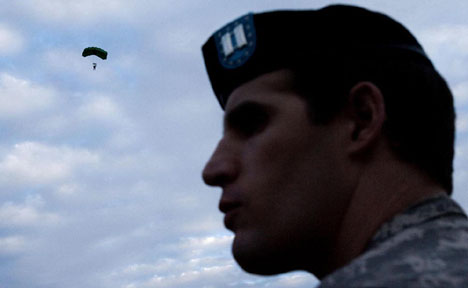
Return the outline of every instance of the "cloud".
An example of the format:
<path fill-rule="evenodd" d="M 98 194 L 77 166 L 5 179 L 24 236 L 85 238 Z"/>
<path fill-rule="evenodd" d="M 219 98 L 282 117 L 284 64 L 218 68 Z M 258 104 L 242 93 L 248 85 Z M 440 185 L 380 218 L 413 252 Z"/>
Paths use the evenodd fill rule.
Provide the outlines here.
<path fill-rule="evenodd" d="M 120 110 L 116 103 L 109 97 L 105 96 L 99 96 L 86 103 L 77 110 L 78 116 L 84 119 L 89 120 L 94 120 L 116 122 L 114 121 L 122 122 L 123 115 Z"/>
<path fill-rule="evenodd" d="M 52 0 L 26 0 L 22 1 L 15 1 L 14 5 L 21 10 L 23 14 L 43 22 L 54 23 L 63 23 L 69 25 L 91 26 L 99 22 L 106 22 L 116 20 L 120 22 L 127 21 L 133 21 L 138 20 L 142 13 L 151 11 L 153 15 L 169 10 L 173 7 L 173 1 L 136 1 L 114 0 L 86 0 L 74 1 Z"/>
<path fill-rule="evenodd" d="M 468 103 L 468 81 L 466 81 L 458 84 L 453 87 L 452 91 L 454 98 L 455 105 L 457 112 L 456 125 L 457 137 L 459 137 L 467 132 L 468 132 L 468 115 L 465 111 L 465 108 Z"/>
<path fill-rule="evenodd" d="M 57 187 L 55 193 L 56 191 L 56 195 L 63 197 L 66 197 L 75 195 L 79 189 L 80 188 L 78 184 L 74 183 L 66 183 Z"/>
<path fill-rule="evenodd" d="M 5 254 L 11 254 L 20 252 L 24 249 L 26 245 L 26 241 L 24 237 L 20 236 L 7 236 L 9 237 L 4 237 L 0 238 L 0 255 Z"/>
<path fill-rule="evenodd" d="M 207 252 L 207 250 L 214 251 L 219 251 L 225 248 L 229 251 L 229 247 L 233 239 L 232 235 L 227 236 L 226 234 L 222 236 L 218 236 L 196 237 L 190 237 L 182 239 L 182 244 L 181 242 L 180 248 L 184 250 L 189 252 L 192 257 L 200 255 Z"/>
<path fill-rule="evenodd" d="M 53 105 L 56 97 L 56 91 L 52 88 L 32 83 L 30 81 L 13 76 L 3 72 L 0 76 L 0 118 L 18 117 L 27 115 L 27 114 L 47 109 Z"/>
<path fill-rule="evenodd" d="M 312 278 L 310 274 L 305 272 L 295 272 L 297 273 L 292 273 L 280 276 L 278 280 L 270 285 L 267 286 L 273 288 L 290 287 L 314 287 L 318 284 L 318 280 L 312 279 L 310 278 Z"/>
<path fill-rule="evenodd" d="M 72 86 L 76 89 L 85 90 L 92 87 L 96 90 L 97 85 L 107 85 L 112 84 L 117 85 L 122 84 L 115 80 L 116 68 L 110 66 L 119 64 L 120 56 L 112 55 L 112 64 L 107 60 L 103 60 L 94 56 L 82 57 L 82 50 L 87 46 L 74 44 L 74 46 L 57 46 L 45 50 L 39 59 L 38 64 L 43 66 L 48 73 L 54 77 L 57 85 L 68 87 Z M 97 62 L 97 69 L 93 70 L 92 62 Z M 58 83 L 56 79 L 61 79 Z"/>
<path fill-rule="evenodd" d="M 120 270 L 114 272 L 108 277 L 124 288 L 157 288 L 222 287 L 314 287 L 318 281 L 308 273 L 290 273 L 274 277 L 266 278 L 247 274 L 240 269 L 231 256 L 229 248 L 233 237 L 224 235 L 215 235 L 200 237 L 186 237 L 173 244 L 177 249 L 164 249 L 179 252 L 173 257 L 164 257 L 152 263 L 142 263 L 129 265 Z"/>
<path fill-rule="evenodd" d="M 464 113 L 460 115 L 457 115 L 456 122 L 456 130 L 457 135 L 461 135 L 459 134 L 464 133 L 468 132 L 468 115 L 467 115 Z"/>
<path fill-rule="evenodd" d="M 219 236 L 195 237 L 188 237 L 180 239 L 177 243 L 170 244 L 170 248 L 163 249 L 173 251 L 177 254 L 172 257 L 163 257 L 156 261 L 151 263 L 137 263 L 129 265 L 120 270 L 113 272 L 110 277 L 119 282 L 121 277 L 128 283 L 121 283 L 122 287 L 204 287 L 201 283 L 218 283 L 220 287 L 225 286 L 220 283 L 228 283 L 230 280 L 218 278 L 220 274 L 226 275 L 238 273 L 238 269 L 235 265 L 232 259 L 228 254 L 213 256 L 212 251 L 229 251 L 229 246 L 232 238 L 231 236 L 217 235 Z M 215 287 L 219 286 L 211 284 Z M 231 276 L 231 279 L 236 278 Z M 127 281 L 130 279 L 134 281 Z"/>
<path fill-rule="evenodd" d="M 205 287 L 209 282 L 211 287 L 220 287 L 220 285 L 226 284 L 226 278 L 220 278 L 219 275 L 222 274 L 225 276 L 235 271 L 233 262 L 219 265 L 200 267 L 198 266 L 205 264 L 200 261 L 191 261 L 192 263 L 188 265 L 193 267 L 187 271 L 185 271 L 178 274 L 160 275 L 155 275 L 149 280 L 141 284 L 141 287 L 182 287 Z"/>
<path fill-rule="evenodd" d="M 193 259 L 185 261 L 173 258 L 169 259 L 162 259 L 155 264 L 151 265 L 132 265 L 124 269 L 123 274 L 119 274 L 129 279 L 134 278 L 134 281 L 122 285 L 122 287 L 139 287 L 143 288 L 158 287 L 169 287 L 173 288 L 192 287 L 204 287 L 209 283 L 211 287 L 225 287 L 224 285 L 231 286 L 232 281 L 236 281 L 236 275 L 240 272 L 233 261 L 229 259 L 211 258 L 207 257 L 205 258 Z M 223 275 L 223 277 L 218 276 Z"/>
<path fill-rule="evenodd" d="M 460 106 L 468 104 L 468 81 L 464 81 L 466 82 L 462 82 L 457 85 L 453 87 L 452 91 L 454 96 L 456 106 Z"/>
<path fill-rule="evenodd" d="M 442 25 L 427 30 L 422 33 L 420 37 L 425 40 L 428 46 L 427 49 L 439 49 L 443 47 L 450 47 L 450 49 L 459 53 L 463 55 L 468 55 L 468 26 L 464 25 Z"/>
<path fill-rule="evenodd" d="M 6 202 L 0 206 L 0 227 L 10 227 L 27 226 L 46 225 L 59 223 L 60 219 L 58 215 L 51 213 L 41 211 L 44 205 L 44 201 L 40 195 L 36 195 L 32 196 L 28 196 L 24 204 L 16 204 L 12 202 Z"/>
<path fill-rule="evenodd" d="M 61 147 L 49 146 L 35 142 L 23 142 L 15 145 L 0 161 L 0 183 L 35 184 L 45 184 L 67 179 L 72 176 L 77 169 L 83 168 L 90 169 L 99 163 L 100 157 L 96 154 L 85 149 L 76 149 L 68 147 Z"/>
<path fill-rule="evenodd" d="M 428 54 L 444 77 L 450 80 L 450 83 L 458 82 L 464 80 L 468 75 L 466 67 L 468 60 L 468 25 L 452 25 L 444 24 L 427 29 L 421 33 L 419 38 L 425 49 Z"/>
<path fill-rule="evenodd" d="M 89 95 L 89 100 L 82 104 L 75 112 L 75 119 L 79 120 L 80 122 L 90 126 L 91 130 L 98 128 L 112 133 L 107 138 L 107 146 L 118 149 L 128 147 L 137 142 L 140 136 L 140 130 L 124 112 L 125 112 L 112 97 L 107 95 L 98 94 L 96 95 Z"/>
<path fill-rule="evenodd" d="M 0 23 L 0 55 L 4 56 L 21 52 L 25 42 L 23 37 L 20 32 L 7 26 L 6 24 Z"/>
<path fill-rule="evenodd" d="M 124 4 L 128 1 L 104 0 L 89 0 L 73 1 L 51 0 L 42 0 L 36 1 L 31 0 L 27 1 L 21 1 L 17 5 L 27 12 L 29 12 L 32 16 L 44 21 L 53 22 L 59 21 L 74 22 L 79 21 L 80 23 L 94 20 L 112 15 L 117 16 L 123 16 L 124 14 L 131 6 Z"/>
<path fill-rule="evenodd" d="M 154 36 L 154 44 L 161 49 L 160 51 L 164 52 L 170 55 L 177 55 L 178 57 L 185 56 L 189 56 L 194 57 L 198 56 L 199 51 L 201 44 L 200 38 L 201 39 L 207 38 L 203 32 L 196 29 L 196 27 L 192 26 L 187 23 L 176 23 L 169 26 L 156 32 Z"/>

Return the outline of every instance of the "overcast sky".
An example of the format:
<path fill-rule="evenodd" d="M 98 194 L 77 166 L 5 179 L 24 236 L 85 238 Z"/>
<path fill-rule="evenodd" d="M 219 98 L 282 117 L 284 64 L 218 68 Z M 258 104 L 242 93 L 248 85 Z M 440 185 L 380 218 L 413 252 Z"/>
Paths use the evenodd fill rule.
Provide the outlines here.
<path fill-rule="evenodd" d="M 276 0 L 132 0 L 0 0 L 0 288 L 74 288 L 227 287 L 313 287 L 319 282 L 312 276 L 300 271 L 268 278 L 246 274 L 233 261 L 230 251 L 232 234 L 223 228 L 221 213 L 216 209 L 221 191 L 205 186 L 201 179 L 201 169 L 221 135 L 222 113 L 213 95 L 204 67 L 200 47 L 213 32 L 229 21 L 246 13 L 285 8 L 319 8 L 336 2 L 321 0 L 310 1 Z M 454 92 L 458 116 L 454 198 L 468 210 L 468 68 L 468 1 L 434 1 L 376 1 L 343 1 L 387 13 L 403 23 L 416 35 Z M 82 49 L 89 46 L 98 46 L 109 51 L 108 60 L 81 56 Z M 97 69 L 93 71 L 91 62 L 97 62 Z"/>

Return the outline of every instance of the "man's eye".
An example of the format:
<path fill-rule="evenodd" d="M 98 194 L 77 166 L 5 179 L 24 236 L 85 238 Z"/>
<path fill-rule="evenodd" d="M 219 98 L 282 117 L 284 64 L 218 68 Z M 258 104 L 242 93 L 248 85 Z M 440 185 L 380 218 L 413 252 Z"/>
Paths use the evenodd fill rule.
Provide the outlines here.
<path fill-rule="evenodd" d="M 266 114 L 258 111 L 254 113 L 247 113 L 238 118 L 234 126 L 237 131 L 244 136 L 251 136 L 259 132 L 261 132 L 266 125 L 268 118 Z"/>
<path fill-rule="evenodd" d="M 249 102 L 244 102 L 227 113 L 224 120 L 224 125 L 225 131 L 231 131 L 237 134 L 241 137 L 249 137 L 261 132 L 267 125 L 272 115 L 271 109 L 257 103 Z"/>

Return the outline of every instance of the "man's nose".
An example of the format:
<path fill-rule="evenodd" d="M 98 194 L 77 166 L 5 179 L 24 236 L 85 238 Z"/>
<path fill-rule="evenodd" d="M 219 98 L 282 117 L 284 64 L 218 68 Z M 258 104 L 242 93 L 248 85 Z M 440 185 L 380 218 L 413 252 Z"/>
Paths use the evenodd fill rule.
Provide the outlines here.
<path fill-rule="evenodd" d="M 204 181 L 207 185 L 214 186 L 224 187 L 231 182 L 237 177 L 239 170 L 239 159 L 235 155 L 232 150 L 229 146 L 225 141 L 221 140 L 213 153 L 211 157 L 206 164 L 204 168 L 202 173 L 202 177 Z"/>

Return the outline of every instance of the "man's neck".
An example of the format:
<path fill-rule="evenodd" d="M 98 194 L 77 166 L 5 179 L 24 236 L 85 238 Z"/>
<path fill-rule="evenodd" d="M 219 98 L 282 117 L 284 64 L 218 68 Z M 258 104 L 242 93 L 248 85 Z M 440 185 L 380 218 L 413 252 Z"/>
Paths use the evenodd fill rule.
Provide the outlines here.
<path fill-rule="evenodd" d="M 341 224 L 332 253 L 322 275 L 315 275 L 321 278 L 346 264 L 363 253 L 368 243 L 381 225 L 414 204 L 426 198 L 437 194 L 444 193 L 443 189 L 432 181 L 418 169 L 407 164 L 396 160 L 391 166 L 389 162 L 379 164 L 373 167 L 369 167 L 362 173 Z"/>

